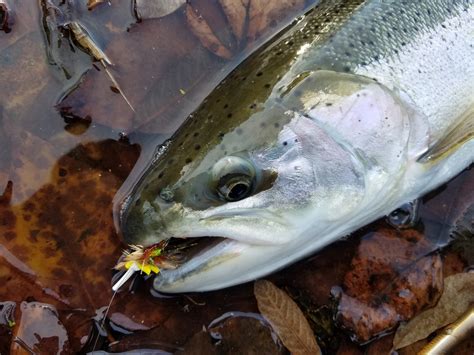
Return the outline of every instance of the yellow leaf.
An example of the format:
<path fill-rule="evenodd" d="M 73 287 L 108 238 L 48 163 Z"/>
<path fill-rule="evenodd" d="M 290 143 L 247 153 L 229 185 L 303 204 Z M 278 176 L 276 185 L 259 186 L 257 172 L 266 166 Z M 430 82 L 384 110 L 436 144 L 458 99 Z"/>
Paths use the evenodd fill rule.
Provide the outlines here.
<path fill-rule="evenodd" d="M 125 267 L 127 270 L 131 268 L 135 263 L 135 261 L 129 261 L 125 263 Z"/>
<path fill-rule="evenodd" d="M 160 270 L 159 269 L 156 265 L 150 265 L 150 270 L 155 273 L 157 273 L 155 274 L 159 273 Z"/>
<path fill-rule="evenodd" d="M 474 273 L 461 273 L 447 277 L 444 282 L 444 290 L 436 306 L 421 313 L 412 319 L 406 324 L 400 326 L 395 334 L 394 343 L 394 348 L 399 349 L 407 346 L 419 340 L 426 338 L 433 332 L 455 321 L 468 310 L 470 306 L 474 301 Z"/>

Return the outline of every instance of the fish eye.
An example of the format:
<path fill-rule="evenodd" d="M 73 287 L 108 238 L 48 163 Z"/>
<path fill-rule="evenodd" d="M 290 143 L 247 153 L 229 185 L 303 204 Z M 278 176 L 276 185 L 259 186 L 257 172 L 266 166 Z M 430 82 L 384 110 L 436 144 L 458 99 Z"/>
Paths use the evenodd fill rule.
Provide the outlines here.
<path fill-rule="evenodd" d="M 228 156 L 219 160 L 212 168 L 212 185 L 219 197 L 226 201 L 236 201 L 241 200 L 247 197 L 252 193 L 255 182 L 255 170 L 253 164 L 247 160 L 236 156 Z"/>

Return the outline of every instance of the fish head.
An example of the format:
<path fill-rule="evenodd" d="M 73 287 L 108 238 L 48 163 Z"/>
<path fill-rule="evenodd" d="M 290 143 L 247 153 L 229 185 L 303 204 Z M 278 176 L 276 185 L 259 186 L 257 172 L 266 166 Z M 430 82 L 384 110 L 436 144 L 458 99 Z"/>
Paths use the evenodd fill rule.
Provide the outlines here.
<path fill-rule="evenodd" d="M 345 139 L 355 132 L 343 119 L 349 117 L 352 121 L 363 115 L 374 128 L 387 112 L 402 116 L 404 112 L 385 90 L 380 90 L 371 80 L 338 73 L 332 75 L 322 71 L 299 76 L 296 83 L 274 88 L 265 101 L 253 107 L 240 107 L 238 98 L 232 105 L 220 102 L 221 107 L 231 107 L 232 114 L 223 126 L 209 118 L 209 111 L 219 110 L 212 107 L 198 110 L 178 131 L 134 188 L 122 212 L 121 227 L 126 243 L 148 245 L 172 238 L 198 240 L 210 237 L 219 237 L 210 245 L 173 270 L 162 270 L 155 280 L 155 289 L 166 292 L 201 291 L 225 287 L 257 278 L 303 257 L 351 231 L 355 224 L 367 219 L 367 171 L 378 171 L 378 176 L 385 178 L 387 174 L 376 161 Z M 379 110 L 366 111 L 367 105 L 377 105 Z M 377 186 L 386 184 L 382 178 Z"/>

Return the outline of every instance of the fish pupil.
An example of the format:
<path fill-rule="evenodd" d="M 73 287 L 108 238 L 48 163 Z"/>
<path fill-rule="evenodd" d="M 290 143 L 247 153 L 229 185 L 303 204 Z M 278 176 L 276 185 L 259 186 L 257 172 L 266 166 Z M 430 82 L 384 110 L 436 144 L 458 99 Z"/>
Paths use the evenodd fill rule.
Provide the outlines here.
<path fill-rule="evenodd" d="M 219 195 L 224 199 L 231 202 L 240 200 L 246 198 L 250 194 L 252 182 L 251 177 L 245 175 L 239 174 L 229 174 L 221 178 L 218 188 Z"/>
<path fill-rule="evenodd" d="M 243 183 L 236 183 L 230 190 L 228 194 L 229 199 L 234 201 L 242 198 L 247 195 L 248 190 L 249 192 L 249 187 L 247 184 Z"/>

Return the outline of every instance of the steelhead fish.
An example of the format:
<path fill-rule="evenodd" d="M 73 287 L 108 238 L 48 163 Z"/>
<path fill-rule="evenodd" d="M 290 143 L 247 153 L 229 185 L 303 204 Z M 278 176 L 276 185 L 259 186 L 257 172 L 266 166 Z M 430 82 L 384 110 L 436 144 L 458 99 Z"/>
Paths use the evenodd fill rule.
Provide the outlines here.
<path fill-rule="evenodd" d="M 474 7 L 471 0 L 357 0 L 337 1 L 325 1 L 287 28 L 238 66 L 204 101 L 161 150 L 161 154 L 142 175 L 124 203 L 120 215 L 122 233 L 127 243 L 149 245 L 168 238 L 221 237 L 173 270 L 164 270 L 155 278 L 154 287 L 163 292 L 204 291 L 226 287 L 261 277 L 306 256 L 435 188 L 453 177 L 474 161 Z"/>

